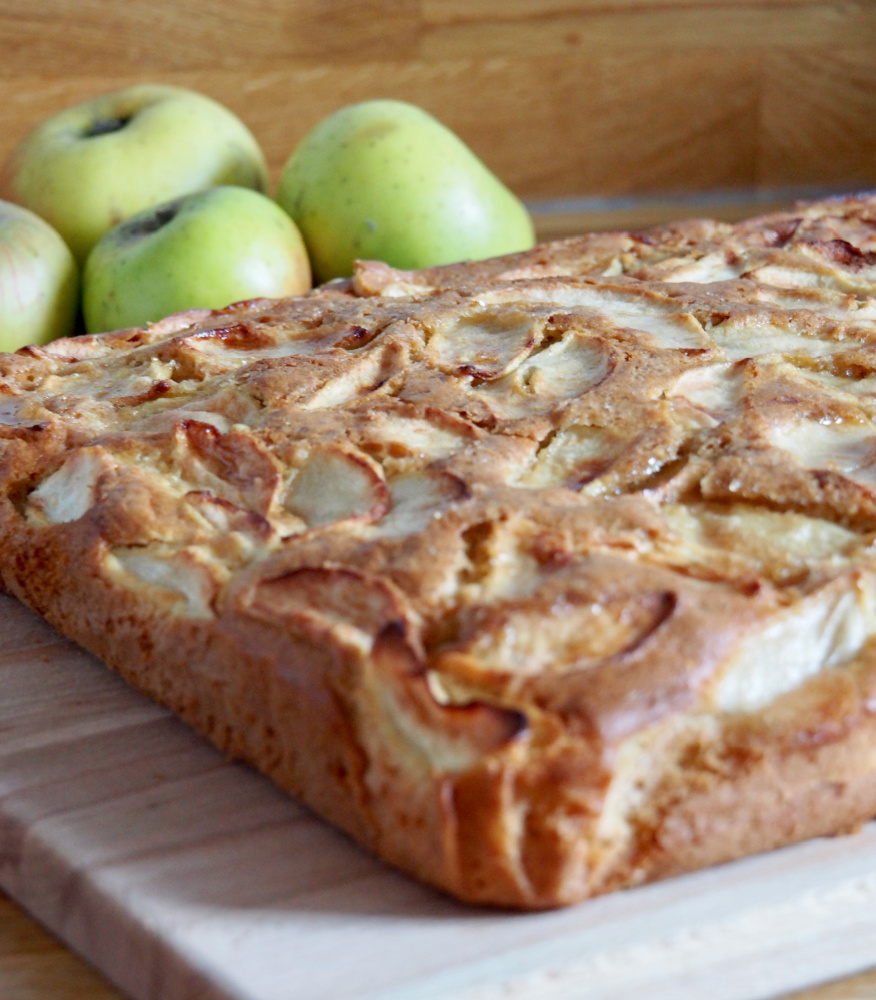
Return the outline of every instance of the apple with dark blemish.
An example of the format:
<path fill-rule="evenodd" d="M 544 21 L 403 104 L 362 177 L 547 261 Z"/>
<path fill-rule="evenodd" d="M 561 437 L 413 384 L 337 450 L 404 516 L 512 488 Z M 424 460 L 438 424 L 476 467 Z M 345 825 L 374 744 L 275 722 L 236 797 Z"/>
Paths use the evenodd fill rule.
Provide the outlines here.
<path fill-rule="evenodd" d="M 170 314 L 196 308 L 220 309 L 236 301 L 263 297 L 276 298 L 303 293 L 311 287 L 309 259 L 299 231 L 287 214 L 272 200 L 259 192 L 236 186 L 218 186 L 162 204 L 130 218 L 105 234 L 88 256 L 83 273 L 83 312 L 88 333 L 141 325 L 164 318 Z"/>
<path fill-rule="evenodd" d="M 0 196 L 29 208 L 50 223 L 65 240 L 81 264 L 102 234 L 123 220 L 155 205 L 215 185 L 238 185 L 264 192 L 267 187 L 267 170 L 264 155 L 250 131 L 229 109 L 204 95 L 181 87 L 142 84 L 101 96 L 58 112 L 41 123 L 17 145 L 5 166 L 0 185 Z"/>

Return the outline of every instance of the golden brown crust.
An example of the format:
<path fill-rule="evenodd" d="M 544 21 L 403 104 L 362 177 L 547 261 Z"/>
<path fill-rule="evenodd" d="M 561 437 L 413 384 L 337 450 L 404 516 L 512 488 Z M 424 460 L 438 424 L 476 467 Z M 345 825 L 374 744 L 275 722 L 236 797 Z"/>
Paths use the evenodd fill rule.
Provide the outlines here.
<path fill-rule="evenodd" d="M 353 277 L 300 298 L 182 314 L 147 328 L 68 340 L 0 357 L 0 576 L 3 584 L 143 690 L 167 704 L 229 754 L 246 759 L 387 860 L 467 900 L 530 908 L 548 907 L 807 837 L 851 829 L 876 810 L 876 556 L 876 197 L 864 196 L 817 203 L 734 226 L 706 221 L 568 240 L 497 260 L 406 273 L 364 262 Z"/>

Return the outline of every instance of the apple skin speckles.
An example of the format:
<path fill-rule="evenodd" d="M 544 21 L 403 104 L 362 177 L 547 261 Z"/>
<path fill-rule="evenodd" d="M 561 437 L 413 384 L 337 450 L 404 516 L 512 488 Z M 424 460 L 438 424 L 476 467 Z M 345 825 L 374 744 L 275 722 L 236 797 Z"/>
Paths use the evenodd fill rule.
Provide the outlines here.
<path fill-rule="evenodd" d="M 531 247 L 534 242 L 533 224 L 525 207 L 489 170 L 457 136 L 420 108 L 399 101 L 373 100 L 345 107 L 326 119 L 304 138 L 286 163 L 276 198 L 302 230 L 318 283 L 352 274 L 355 259 L 376 259 L 407 269 L 470 259 L 478 260 Z"/>

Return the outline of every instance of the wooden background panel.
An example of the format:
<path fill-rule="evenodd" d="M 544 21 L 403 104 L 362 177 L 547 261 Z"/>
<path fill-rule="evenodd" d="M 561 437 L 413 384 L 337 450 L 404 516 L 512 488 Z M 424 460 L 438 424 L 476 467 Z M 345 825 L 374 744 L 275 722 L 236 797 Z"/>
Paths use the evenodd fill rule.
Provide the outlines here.
<path fill-rule="evenodd" d="M 0 72 L 6 79 L 35 69 L 32 58 L 52 59 L 51 73 L 71 76 L 103 70 L 110 58 L 134 58 L 162 71 L 211 68 L 288 67 L 290 58 L 307 64 L 456 58 L 467 55 L 482 59 L 497 55 L 525 58 L 574 50 L 589 54 L 609 49 L 668 49 L 674 53 L 713 47 L 769 50 L 792 47 L 820 50 L 876 40 L 876 25 L 870 0 L 549 0 L 392 0 L 238 0 L 154 0 L 139 4 L 121 0 L 4 0 L 0 7 L 4 59 Z"/>
<path fill-rule="evenodd" d="M 323 117 L 344 104 L 372 97 L 395 97 L 423 105 L 461 135 L 503 179 L 525 197 L 659 192 L 750 184 L 756 182 L 757 124 L 757 88 L 754 68 L 747 57 L 731 62 L 718 60 L 710 53 L 696 53 L 682 61 L 664 53 L 644 66 L 634 54 L 614 53 L 596 60 L 532 58 L 512 66 L 508 61 L 467 59 L 408 63 L 356 63 L 341 73 L 322 67 L 295 67 L 283 72 L 199 71 L 81 75 L 71 79 L 33 78 L 25 91 L 15 89 L 0 111 L 1 156 L 5 157 L 13 142 L 51 111 L 103 91 L 150 79 L 191 86 L 221 100 L 245 120 L 263 145 L 275 177 L 298 140 Z M 667 104 L 667 90 L 679 95 Z"/>
<path fill-rule="evenodd" d="M 848 45 L 842 48 L 811 51 L 781 50 L 770 54 L 764 63 L 761 110 L 762 128 L 758 154 L 760 182 L 765 185 L 808 183 L 815 179 L 841 180 L 855 186 L 873 186 L 876 182 L 876 51 L 872 45 Z"/>
<path fill-rule="evenodd" d="M 183 72 L 200 69 L 286 70 L 298 63 L 340 65 L 347 61 L 412 59 L 418 56 L 422 21 L 419 0 L 344 0 L 151 0 L 147 3 L 133 3 L 128 0 L 4 0 L 0 5 L 0 45 L 5 53 L 0 73 L 8 79 L 40 68 L 32 60 L 37 57 L 43 70 L 69 78 L 127 68 L 146 69 L 163 73 Z"/>
<path fill-rule="evenodd" d="M 153 0 L 0 0 L 0 159 L 39 119 L 75 101 L 134 82 L 163 80 L 197 88 L 227 104 L 249 124 L 266 151 L 275 179 L 294 145 L 319 119 L 344 104 L 370 97 L 395 97 L 421 104 L 457 131 L 506 182 L 527 199 L 672 195 L 678 193 L 794 187 L 857 187 L 876 183 L 876 4 L 866 0 L 393 0 Z"/>
<path fill-rule="evenodd" d="M 445 57 L 451 53 L 474 52 L 525 57 L 532 51 L 558 53 L 575 49 L 586 55 L 610 49 L 654 50 L 663 49 L 678 54 L 702 48 L 743 49 L 765 51 L 789 47 L 819 50 L 848 44 L 850 39 L 876 41 L 876 27 L 870 3 L 814 0 L 697 0 L 687 3 L 676 0 L 579 0 L 570 4 L 537 4 L 523 0 L 508 5 L 498 0 L 422 0 L 426 30 L 423 36 L 426 55 Z"/>

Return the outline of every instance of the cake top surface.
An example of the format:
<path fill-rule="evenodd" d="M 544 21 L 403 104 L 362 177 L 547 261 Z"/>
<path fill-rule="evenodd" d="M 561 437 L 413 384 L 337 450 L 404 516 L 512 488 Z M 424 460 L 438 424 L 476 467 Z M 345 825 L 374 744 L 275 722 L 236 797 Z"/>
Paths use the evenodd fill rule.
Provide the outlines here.
<path fill-rule="evenodd" d="M 632 234 L 607 233 L 567 240 L 497 260 L 410 272 L 363 262 L 354 277 L 293 300 L 243 302 L 223 311 L 182 314 L 145 328 L 70 339 L 0 357 L 0 493 L 35 532 L 79 531 L 95 541 L 107 576 L 175 615 L 207 620 L 244 607 L 254 617 L 309 615 L 335 642 L 368 651 L 389 626 L 402 632 L 437 705 L 498 705 L 492 720 L 477 720 L 480 742 L 504 738 L 522 712 L 536 738 L 556 723 L 599 730 L 610 742 L 679 707 L 756 712 L 818 670 L 852 659 L 876 630 L 876 197 L 823 202 L 734 226 L 700 220 Z"/>

